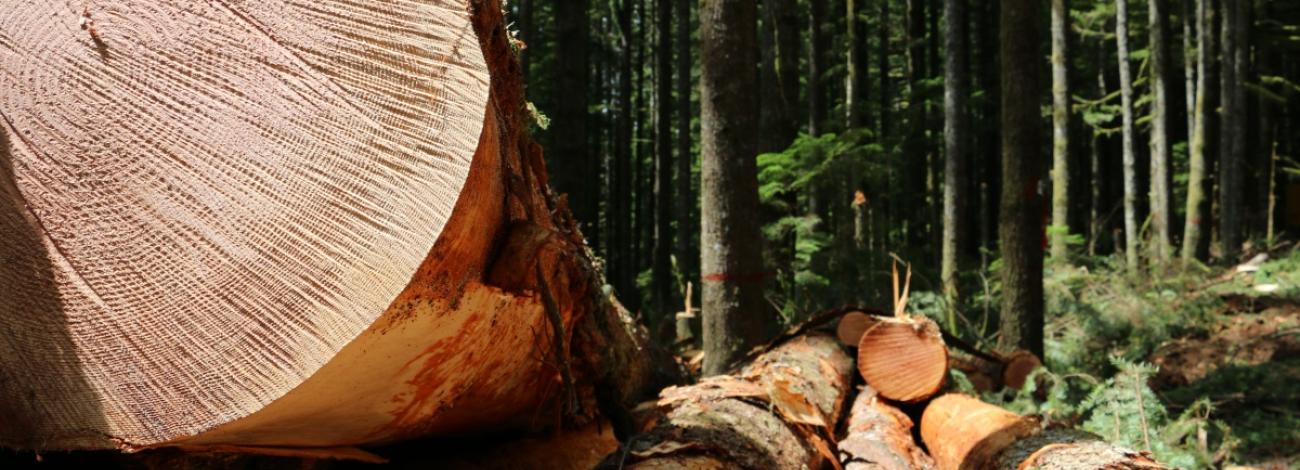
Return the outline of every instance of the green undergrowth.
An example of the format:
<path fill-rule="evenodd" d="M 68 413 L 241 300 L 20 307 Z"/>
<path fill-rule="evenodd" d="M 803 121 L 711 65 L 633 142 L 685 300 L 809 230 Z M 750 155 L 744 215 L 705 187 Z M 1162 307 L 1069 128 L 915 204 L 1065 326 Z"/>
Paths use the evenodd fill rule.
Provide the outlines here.
<path fill-rule="evenodd" d="M 1219 468 L 1235 463 L 1281 462 L 1292 467 L 1300 465 L 1300 357 L 1275 357 L 1269 362 L 1250 365 L 1228 358 L 1202 378 L 1184 385 L 1153 389 L 1158 368 L 1148 362 L 1154 351 L 1176 339 L 1208 339 L 1219 332 L 1235 316 L 1262 314 L 1236 311 L 1243 302 L 1228 302 L 1226 298 L 1266 301 L 1289 308 L 1300 308 L 1300 252 L 1290 250 L 1263 264 L 1258 271 L 1225 278 L 1226 268 L 1176 264 L 1146 270 L 1136 276 L 1125 271 L 1121 258 L 1108 257 L 1079 260 L 1072 266 L 1049 265 L 1045 274 L 1047 315 L 1046 370 L 1041 370 L 1020 390 L 983 394 L 984 399 L 1021 413 L 1038 414 L 1051 423 L 1085 430 L 1135 450 L 1150 450 L 1160 461 L 1182 469 Z M 991 347 L 997 339 L 987 331 L 996 329 L 997 276 L 989 274 L 985 293 L 972 298 L 961 334 L 984 347 Z M 1283 323 L 1273 335 L 1300 335 L 1300 326 Z M 941 303 L 924 305 L 924 313 L 940 319 Z M 970 392 L 969 382 L 954 371 L 954 384 Z"/>

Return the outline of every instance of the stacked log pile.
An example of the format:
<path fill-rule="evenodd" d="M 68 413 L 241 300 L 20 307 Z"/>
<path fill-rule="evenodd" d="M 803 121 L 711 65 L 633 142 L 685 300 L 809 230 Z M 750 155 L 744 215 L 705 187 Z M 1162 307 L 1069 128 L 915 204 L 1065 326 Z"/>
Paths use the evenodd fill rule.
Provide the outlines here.
<path fill-rule="evenodd" d="M 899 307 L 891 317 L 868 314 L 866 309 L 842 308 L 834 339 L 803 327 L 792 330 L 801 333 L 757 356 L 750 365 L 730 375 L 707 378 L 695 385 L 666 389 L 655 406 L 662 413 L 657 422 L 605 459 L 605 468 L 667 469 L 672 468 L 831 468 L 859 470 L 932 469 L 938 470 L 999 469 L 1164 469 L 1147 454 L 1116 447 L 1089 433 L 1066 429 L 1044 429 L 1036 418 L 1021 416 L 963 393 L 942 394 L 949 368 L 963 370 L 982 381 L 985 388 L 1020 387 L 1042 362 L 1030 353 L 989 354 L 961 344 L 968 353 L 950 356 L 943 332 L 928 318 L 905 315 Z M 859 376 L 863 381 L 854 398 L 851 382 Z M 844 350 L 857 348 L 855 368 Z M 826 443 L 835 441 L 833 454 Z"/>

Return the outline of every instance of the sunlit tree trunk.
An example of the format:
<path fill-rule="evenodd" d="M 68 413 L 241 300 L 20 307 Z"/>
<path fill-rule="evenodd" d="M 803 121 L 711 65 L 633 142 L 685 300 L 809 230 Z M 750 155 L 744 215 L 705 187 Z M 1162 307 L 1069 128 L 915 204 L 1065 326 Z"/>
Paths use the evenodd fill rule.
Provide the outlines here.
<path fill-rule="evenodd" d="M 856 2 L 860 0 L 845 0 L 846 39 L 848 46 L 846 50 L 845 106 L 846 128 L 855 128 L 860 126 L 864 123 L 862 105 L 862 90 L 860 86 L 860 74 L 866 73 L 862 65 L 861 53 L 858 47 L 858 35 L 863 33 L 859 31 L 858 24 Z"/>
<path fill-rule="evenodd" d="M 1150 152 L 1150 179 L 1149 200 L 1152 232 L 1150 248 L 1154 259 L 1162 261 L 1169 259 L 1169 223 L 1170 213 L 1169 194 L 1169 143 L 1168 139 L 1169 113 L 1168 79 L 1169 71 L 1168 48 L 1168 19 L 1167 0 L 1148 0 L 1149 35 L 1150 39 L 1151 89 L 1154 96 L 1151 110 Z"/>
<path fill-rule="evenodd" d="M 1003 296 L 999 347 L 1004 350 L 1025 349 L 1041 356 L 1043 352 L 1044 302 L 1043 295 L 1042 198 L 1037 189 L 1042 168 L 1040 100 L 1042 96 L 1041 57 L 1039 53 L 1042 31 L 1039 0 L 1001 0 L 1001 25 L 1017 25 L 1000 30 L 1001 67 L 1001 99 L 1002 171 L 1003 179 L 999 228 L 1003 266 L 1002 275 Z"/>
<path fill-rule="evenodd" d="M 1117 9 L 1116 22 L 1116 35 L 1122 103 L 1122 115 L 1123 201 L 1125 242 L 1124 249 L 1127 267 L 1134 271 L 1138 265 L 1138 255 L 1139 223 L 1137 219 L 1137 200 L 1138 196 L 1134 134 L 1133 90 L 1129 59 L 1127 15 L 1127 0 L 1116 0 Z"/>
<path fill-rule="evenodd" d="M 1052 186 L 1052 228 L 1050 232 L 1050 253 L 1053 261 L 1064 263 L 1068 261 L 1068 248 L 1067 244 L 1069 205 L 1069 161 L 1070 139 L 1069 133 L 1070 103 L 1068 77 L 1068 46 L 1069 12 L 1067 0 L 1051 0 L 1051 43 L 1052 95 L 1053 163 L 1051 172 Z"/>
<path fill-rule="evenodd" d="M 965 0 L 944 0 L 944 26 L 943 30 L 945 51 L 944 90 L 944 159 L 942 248 L 941 277 L 942 287 L 948 306 L 946 314 L 947 328 L 955 331 L 957 327 L 956 311 L 960 306 L 959 280 L 961 239 L 962 235 L 967 229 L 962 204 L 967 194 L 964 179 L 966 173 L 967 149 L 971 142 L 967 102 L 970 92 L 967 47 L 967 19 Z"/>
<path fill-rule="evenodd" d="M 1217 23 L 1215 0 L 1196 0 L 1196 20 L 1198 25 L 1196 102 L 1192 112 L 1195 116 L 1190 138 L 1189 159 L 1190 163 L 1183 242 L 1181 254 L 1184 261 L 1195 259 L 1205 260 L 1208 254 L 1208 239 L 1205 225 L 1208 221 L 1210 198 L 1211 156 L 1215 149 L 1213 136 L 1217 127 L 1217 115 L 1218 95 L 1220 90 L 1217 57 L 1218 46 L 1216 42 Z"/>
<path fill-rule="evenodd" d="M 1196 12 L 1194 0 L 1183 0 L 1181 17 L 1183 33 L 1182 41 L 1183 45 L 1184 68 L 1186 113 L 1187 124 L 1186 130 L 1189 144 L 1190 146 L 1191 134 L 1195 126 L 1196 115 L 1195 110 L 1197 69 L 1196 63 L 1197 61 L 1194 46 L 1197 28 Z"/>
<path fill-rule="evenodd" d="M 755 96 L 757 89 L 755 73 L 736 73 L 754 70 L 757 65 L 756 28 L 756 5 L 753 1 L 703 0 L 700 5 L 701 106 L 702 180 L 701 246 L 703 335 L 705 357 L 703 371 L 706 376 L 721 374 L 761 339 L 766 318 L 762 295 L 763 266 L 760 247 L 757 192 Z"/>

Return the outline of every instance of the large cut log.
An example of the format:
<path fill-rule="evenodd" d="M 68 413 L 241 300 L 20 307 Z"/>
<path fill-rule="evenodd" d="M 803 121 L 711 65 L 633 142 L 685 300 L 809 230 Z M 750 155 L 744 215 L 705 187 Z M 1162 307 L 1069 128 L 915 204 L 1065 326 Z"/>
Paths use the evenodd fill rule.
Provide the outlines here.
<path fill-rule="evenodd" d="M 315 448 L 391 441 L 418 435 L 495 431 L 582 420 L 599 408 L 618 424 L 657 371 L 636 327 L 607 295 L 562 198 L 550 194 L 540 150 L 526 134 L 530 116 L 499 0 L 398 0 L 379 2 L 280 0 L 256 2 L 100 0 L 72 9 L 64 2 L 8 2 L 0 12 L 0 260 L 0 446 L 52 449 L 170 446 L 240 448 Z"/>
<path fill-rule="evenodd" d="M 920 402 L 940 392 L 946 380 L 949 362 L 948 351 L 937 323 L 925 317 L 900 315 L 895 317 L 881 318 L 862 335 L 858 348 L 858 369 L 866 383 L 887 399 L 908 403 Z"/>
<path fill-rule="evenodd" d="M 657 426 L 645 434 L 633 437 L 623 449 L 610 455 L 604 463 L 609 468 L 654 469 L 751 469 L 822 468 L 823 464 L 837 460 L 832 451 L 834 428 L 847 398 L 852 362 L 833 337 L 811 334 L 795 338 L 761 355 L 736 374 L 708 378 L 695 385 L 669 388 L 663 391 L 658 405 L 665 412 Z"/>
<path fill-rule="evenodd" d="M 873 389 L 866 385 L 858 394 L 850 409 L 844 438 L 838 444 L 840 461 L 845 470 L 925 470 L 934 469 L 934 460 L 920 448 L 913 437 L 913 421 L 899 409 L 883 401 Z"/>
<path fill-rule="evenodd" d="M 1036 421 L 962 394 L 948 394 L 932 400 L 926 408 L 921 419 L 921 436 L 940 470 L 980 470 L 984 469 L 1017 470 L 1030 468 L 1084 470 L 1123 469 L 1167 469 L 1144 454 L 1114 446 L 1089 433 L 1070 430 L 1042 430 Z"/>

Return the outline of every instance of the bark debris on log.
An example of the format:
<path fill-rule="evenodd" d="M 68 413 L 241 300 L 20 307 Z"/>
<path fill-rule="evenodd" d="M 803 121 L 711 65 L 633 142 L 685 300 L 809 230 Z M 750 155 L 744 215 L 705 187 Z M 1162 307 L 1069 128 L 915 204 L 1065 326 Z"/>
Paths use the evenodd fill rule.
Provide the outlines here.
<path fill-rule="evenodd" d="M 867 386 L 858 393 L 849 412 L 844 439 L 838 443 L 840 461 L 845 470 L 928 470 L 934 468 L 934 460 L 919 447 L 913 437 L 914 422 L 899 409 L 883 401 L 874 390 Z"/>
<path fill-rule="evenodd" d="M 642 469 L 727 468 L 767 469 L 782 468 L 820 468 L 824 464 L 839 465 L 832 447 L 835 426 L 846 402 L 853 363 L 833 337 L 811 334 L 793 339 L 758 357 L 750 364 L 733 374 L 708 378 L 695 385 L 669 388 L 663 391 L 658 405 L 666 411 L 659 424 L 649 432 L 631 439 L 622 451 L 609 455 L 605 467 Z"/>

